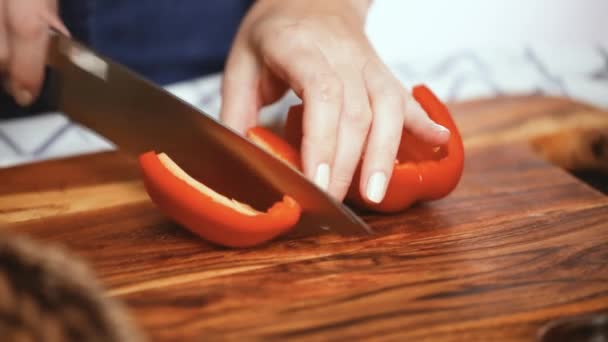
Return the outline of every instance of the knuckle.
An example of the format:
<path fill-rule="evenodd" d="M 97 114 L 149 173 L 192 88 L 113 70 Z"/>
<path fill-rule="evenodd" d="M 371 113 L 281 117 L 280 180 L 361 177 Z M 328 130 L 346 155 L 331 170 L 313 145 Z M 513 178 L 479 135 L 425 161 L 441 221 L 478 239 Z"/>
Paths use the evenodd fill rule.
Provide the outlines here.
<path fill-rule="evenodd" d="M 386 65 L 379 60 L 375 57 L 370 57 L 365 63 L 363 67 L 362 73 L 365 80 L 368 85 L 375 90 L 384 91 L 387 87 L 394 88 L 401 88 L 401 85 L 397 79 L 393 75 Z"/>
<path fill-rule="evenodd" d="M 256 36 L 256 40 L 263 51 L 267 54 L 279 56 L 285 59 L 292 59 L 296 56 L 301 55 L 303 51 L 305 52 L 311 47 L 308 30 L 304 26 L 303 24 L 296 22 L 267 28 L 259 32 Z"/>
<path fill-rule="evenodd" d="M 390 82 L 384 84 L 384 89 L 371 95 L 374 97 L 378 98 L 378 101 L 383 101 L 392 108 L 391 112 L 384 114 L 389 114 L 397 116 L 403 116 L 405 107 L 404 105 L 403 90 L 400 84 L 395 84 L 394 82 Z"/>
<path fill-rule="evenodd" d="M 337 172 L 333 175 L 332 180 L 333 185 L 338 189 L 342 190 L 343 189 L 347 189 L 350 185 L 352 181 L 352 173 L 341 171 L 343 172 Z"/>
<path fill-rule="evenodd" d="M 305 26 L 301 23 L 295 23 L 284 26 L 280 29 L 276 31 L 274 38 L 279 42 L 284 49 L 291 50 L 307 46 L 308 36 L 307 30 Z"/>
<path fill-rule="evenodd" d="M 393 121 L 395 125 L 403 126 L 403 120 L 406 112 L 405 91 L 401 83 L 389 74 L 385 75 L 380 75 L 366 79 L 371 100 L 372 108 L 374 112 L 374 117 L 380 119 Z"/>
<path fill-rule="evenodd" d="M 306 27 L 306 23 L 302 21 L 300 21 L 296 22 L 290 23 L 284 26 L 282 31 L 281 32 L 287 37 L 302 37 L 305 33 L 307 31 Z"/>
<path fill-rule="evenodd" d="M 322 73 L 318 74 L 315 74 L 310 82 L 310 87 L 314 99 L 326 102 L 340 99 L 343 95 L 343 84 L 341 80 L 334 74 L 330 73 Z"/>
<path fill-rule="evenodd" d="M 391 132 L 382 136 L 380 140 L 375 143 L 370 150 L 372 150 L 372 155 L 384 156 L 386 157 L 382 159 L 386 159 L 389 164 L 392 159 L 393 161 L 401 139 L 401 134 L 395 134 Z"/>
<path fill-rule="evenodd" d="M 347 27 L 348 24 L 343 16 L 334 14 L 328 14 L 323 17 L 324 21 L 328 23 L 330 25 L 335 29 Z"/>
<path fill-rule="evenodd" d="M 332 151 L 334 144 L 330 142 L 335 141 L 335 137 L 328 133 L 315 131 L 313 134 L 309 133 L 304 133 L 302 140 L 302 149 L 306 151 L 315 151 L 315 155 L 317 155 L 320 157 L 328 157 L 332 155 Z"/>
<path fill-rule="evenodd" d="M 353 110 L 346 110 L 343 115 L 343 120 L 358 133 L 363 133 L 368 131 L 371 125 L 372 121 L 372 115 L 370 111 L 361 109 L 357 109 Z"/>

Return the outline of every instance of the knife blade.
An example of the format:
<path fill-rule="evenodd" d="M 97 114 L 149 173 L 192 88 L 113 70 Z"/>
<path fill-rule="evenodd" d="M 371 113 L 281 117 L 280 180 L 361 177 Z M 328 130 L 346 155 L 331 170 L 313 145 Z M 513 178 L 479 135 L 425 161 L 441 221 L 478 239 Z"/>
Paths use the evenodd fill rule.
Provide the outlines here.
<path fill-rule="evenodd" d="M 116 62 L 59 33 L 53 32 L 50 40 L 47 63 L 51 70 L 52 90 L 58 108 L 70 118 L 100 134 L 115 144 L 119 150 L 135 156 L 151 150 L 166 153 L 188 173 L 220 193 L 251 205 L 260 210 L 264 210 L 285 193 L 293 197 L 302 207 L 302 216 L 298 225 L 308 233 L 329 230 L 341 234 L 373 233 L 371 228 L 347 207 L 335 200 L 308 180 L 301 174 L 202 112 Z"/>

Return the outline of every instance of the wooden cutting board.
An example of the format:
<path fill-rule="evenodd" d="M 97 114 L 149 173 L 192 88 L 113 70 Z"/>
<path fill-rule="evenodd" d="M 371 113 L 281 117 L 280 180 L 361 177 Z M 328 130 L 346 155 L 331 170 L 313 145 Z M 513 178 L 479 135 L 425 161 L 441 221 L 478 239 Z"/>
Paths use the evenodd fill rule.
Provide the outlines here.
<path fill-rule="evenodd" d="M 287 236 L 260 247 L 242 250 L 222 249 L 206 243 L 163 217 L 149 201 L 140 182 L 135 161 L 117 153 L 105 153 L 0 170 L 0 221 L 12 223 L 9 228 L 45 241 L 61 242 L 91 263 L 111 294 L 124 301 L 144 331 L 156 341 L 186 341 L 196 339 L 284 340 L 337 339 L 367 339 L 451 341 L 469 340 L 492 341 L 533 341 L 542 325 L 556 318 L 608 309 L 608 198 L 564 171 L 545 162 L 524 143 L 503 132 L 531 118 L 592 110 L 586 106 L 562 99 L 529 97 L 477 101 L 452 106 L 468 148 L 464 176 L 457 190 L 444 200 L 415 207 L 399 215 L 363 217 L 380 232 L 377 236 L 345 238 L 330 234 L 301 238 Z"/>

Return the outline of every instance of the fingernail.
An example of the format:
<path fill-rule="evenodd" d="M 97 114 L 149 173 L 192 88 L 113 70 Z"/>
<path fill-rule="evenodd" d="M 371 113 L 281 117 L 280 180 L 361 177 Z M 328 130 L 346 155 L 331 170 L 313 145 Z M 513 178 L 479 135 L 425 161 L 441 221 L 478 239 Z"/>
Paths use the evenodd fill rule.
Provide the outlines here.
<path fill-rule="evenodd" d="M 387 180 L 385 174 L 382 172 L 375 172 L 369 179 L 367 185 L 367 196 L 369 200 L 375 203 L 380 203 L 384 197 L 386 189 L 386 182 Z"/>
<path fill-rule="evenodd" d="M 33 100 L 33 96 L 31 92 L 27 90 L 22 88 L 16 87 L 13 91 L 13 96 L 16 102 L 21 106 L 27 106 L 31 104 Z"/>
<path fill-rule="evenodd" d="M 318 166 L 315 175 L 314 181 L 317 186 L 326 191 L 329 187 L 330 173 L 330 169 L 328 164 L 327 163 L 323 163 L 319 165 Z"/>
<path fill-rule="evenodd" d="M 449 137 L 450 133 L 451 134 L 449 130 L 445 127 L 438 124 L 434 123 L 434 127 L 437 132 L 444 136 Z"/>

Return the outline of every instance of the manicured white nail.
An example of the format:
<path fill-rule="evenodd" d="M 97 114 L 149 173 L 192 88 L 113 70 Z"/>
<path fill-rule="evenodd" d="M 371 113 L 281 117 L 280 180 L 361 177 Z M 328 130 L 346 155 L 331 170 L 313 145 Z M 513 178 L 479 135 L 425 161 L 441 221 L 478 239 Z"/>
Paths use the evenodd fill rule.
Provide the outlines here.
<path fill-rule="evenodd" d="M 317 186 L 326 191 L 329 187 L 330 173 L 330 168 L 328 164 L 327 163 L 323 163 L 318 165 L 315 175 L 314 181 Z"/>
<path fill-rule="evenodd" d="M 380 203 L 384 197 L 386 189 L 386 180 L 387 182 L 386 175 L 382 172 L 375 172 L 369 179 L 367 185 L 367 196 L 369 200 L 375 203 Z"/>
<path fill-rule="evenodd" d="M 438 124 L 434 123 L 433 125 L 437 131 L 442 132 L 450 133 L 450 130 Z"/>
<path fill-rule="evenodd" d="M 436 131 L 440 132 L 442 134 L 450 134 L 450 131 L 445 127 L 435 123 L 433 125 Z"/>
<path fill-rule="evenodd" d="M 16 87 L 18 88 L 13 89 L 13 96 L 15 100 L 19 105 L 23 106 L 27 106 L 31 104 L 33 100 L 33 95 L 28 90 L 21 88 Z"/>

